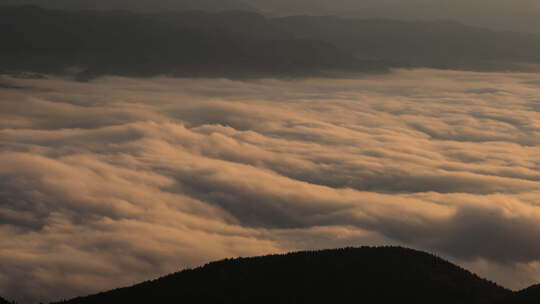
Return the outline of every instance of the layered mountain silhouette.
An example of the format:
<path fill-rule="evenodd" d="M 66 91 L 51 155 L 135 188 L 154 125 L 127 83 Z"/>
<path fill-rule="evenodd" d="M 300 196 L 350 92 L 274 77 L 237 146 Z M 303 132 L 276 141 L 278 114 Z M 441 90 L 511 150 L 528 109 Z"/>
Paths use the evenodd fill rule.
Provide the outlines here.
<path fill-rule="evenodd" d="M 317 251 L 311 251 L 251 258 L 230 259 L 211 263 L 199 268 L 187 270 L 130 287 L 62 302 L 66 304 L 149 303 L 296 303 L 427 303 L 457 304 L 478 303 L 489 303 L 494 300 L 511 295 L 510 291 L 473 274 L 438 257 L 418 251 L 396 247 L 363 247 Z"/>
<path fill-rule="evenodd" d="M 275 19 L 276 23 L 293 32 L 296 38 L 321 40 L 335 45 L 342 51 L 353 55 L 358 59 L 372 59 L 383 60 L 394 65 L 451 69 L 480 70 L 496 70 L 519 69 L 515 63 L 535 63 L 540 62 L 540 36 L 511 32 L 497 31 L 481 28 L 468 26 L 452 21 L 404 21 L 377 19 L 350 19 L 333 17 L 297 16 Z"/>
<path fill-rule="evenodd" d="M 442 0 L 334 0 L 250 0 L 249 4 L 265 12 L 282 15 L 305 14 L 349 16 L 359 18 L 390 18 L 402 20 L 455 20 L 466 24 L 519 31 L 540 33 L 540 3 L 535 0 L 515 0 L 511 1 L 505 0 L 454 0 L 450 1 Z"/>
<path fill-rule="evenodd" d="M 528 34 L 501 32 L 466 26 L 455 22 L 408 22 L 404 21 L 347 19 L 334 17 L 298 16 L 279 18 L 270 18 L 257 13 L 237 10 L 220 12 L 184 11 L 146 14 L 123 11 L 99 10 L 53 10 L 30 6 L 0 6 L 0 34 L 2 41 L 0 52 L 0 72 L 21 71 L 60 74 L 74 74 L 81 79 L 107 75 L 146 76 L 161 75 L 197 77 L 242 77 L 317 76 L 330 73 L 380 73 L 396 67 L 424 67 L 475 70 L 519 70 L 540 62 L 540 37 Z"/>
<path fill-rule="evenodd" d="M 133 14 L 128 12 L 110 11 L 78 11 L 46 10 L 34 6 L 12 7 L 0 8 L 0 34 L 3 46 L 0 50 L 0 70 L 9 71 L 17 70 L 50 73 L 74 72 L 84 77 L 107 75 L 151 76 L 161 74 L 176 76 L 225 76 L 250 77 L 274 75 L 305 75 L 316 74 L 323 70 L 348 69 L 353 66 L 364 69 L 372 69 L 368 66 L 358 66 L 354 59 L 329 43 L 308 39 L 293 39 L 283 36 L 272 39 L 248 39 L 243 35 L 228 30 L 208 27 L 205 20 L 224 18 L 231 23 L 237 16 L 233 14 L 224 15 L 199 14 L 200 20 L 194 25 L 190 23 L 171 23 L 170 16 Z"/>

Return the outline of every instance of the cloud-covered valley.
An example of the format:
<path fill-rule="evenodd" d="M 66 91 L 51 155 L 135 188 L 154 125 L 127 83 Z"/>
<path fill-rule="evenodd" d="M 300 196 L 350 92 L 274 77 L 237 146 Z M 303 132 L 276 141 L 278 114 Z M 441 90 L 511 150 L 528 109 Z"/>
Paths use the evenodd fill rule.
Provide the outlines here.
<path fill-rule="evenodd" d="M 177 79 L 160 77 L 145 79 L 106 77 L 82 83 L 59 78 L 35 79 L 0 77 L 0 294 L 14 299 L 35 301 L 61 299 L 130 284 L 217 259 L 314 248 L 367 245 L 397 244 L 433 251 L 508 287 L 521 288 L 540 280 L 540 82 L 538 74 L 457 72 L 426 70 L 397 70 L 390 74 L 354 78 L 238 81 L 223 79 Z"/>

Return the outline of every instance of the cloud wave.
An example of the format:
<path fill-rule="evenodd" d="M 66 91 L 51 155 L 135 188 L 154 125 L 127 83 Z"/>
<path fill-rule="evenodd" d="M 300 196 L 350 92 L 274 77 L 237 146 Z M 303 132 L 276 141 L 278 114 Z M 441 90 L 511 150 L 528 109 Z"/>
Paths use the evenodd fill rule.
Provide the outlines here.
<path fill-rule="evenodd" d="M 400 244 L 436 252 L 508 286 L 518 288 L 540 280 L 540 160 L 540 85 L 537 74 L 459 72 L 431 70 L 397 70 L 391 74 L 360 78 L 238 81 L 219 79 L 136 79 L 108 77 L 81 84 L 63 79 L 18 79 L 4 76 L 0 82 L 0 293 L 16 299 L 33 301 L 60 299 L 125 285 L 216 259 L 302 249 L 371 244 Z"/>

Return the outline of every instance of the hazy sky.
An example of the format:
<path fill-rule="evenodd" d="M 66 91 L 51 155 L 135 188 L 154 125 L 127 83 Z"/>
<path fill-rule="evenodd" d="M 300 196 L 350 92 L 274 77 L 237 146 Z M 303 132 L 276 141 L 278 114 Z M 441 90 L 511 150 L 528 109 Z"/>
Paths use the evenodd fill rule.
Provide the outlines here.
<path fill-rule="evenodd" d="M 540 82 L 536 74 L 454 72 L 450 71 L 417 70 L 353 79 L 262 80 L 245 82 L 219 79 L 137 79 L 106 77 L 83 84 L 60 79 L 30 80 L 0 77 L 0 240 L 0 295 L 18 300 L 47 300 L 75 296 L 135 283 L 187 267 L 226 257 L 247 256 L 300 249 L 368 245 L 399 244 L 437 253 L 508 287 L 521 288 L 540 281 L 540 115 Z"/>

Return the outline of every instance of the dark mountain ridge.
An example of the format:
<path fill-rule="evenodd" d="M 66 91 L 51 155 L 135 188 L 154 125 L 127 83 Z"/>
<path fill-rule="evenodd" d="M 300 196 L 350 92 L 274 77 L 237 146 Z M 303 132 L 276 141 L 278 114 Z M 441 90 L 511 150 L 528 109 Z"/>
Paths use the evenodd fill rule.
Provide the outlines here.
<path fill-rule="evenodd" d="M 211 263 L 198 268 L 186 270 L 155 280 L 129 287 L 62 302 L 66 304 L 147 303 L 276 303 L 345 303 L 352 301 L 366 303 L 436 303 L 447 304 L 488 303 L 492 300 L 511 295 L 510 291 L 475 275 L 438 257 L 418 251 L 397 247 L 364 247 L 332 250 L 310 251 L 260 257 L 231 259 Z"/>
<path fill-rule="evenodd" d="M 302 14 L 347 16 L 357 18 L 383 18 L 405 20 L 425 20 L 430 21 L 446 19 L 455 20 L 469 25 L 526 32 L 533 32 L 540 33 L 540 3 L 536 0 L 515 0 L 511 1 L 505 0 L 454 0 L 450 1 L 444 0 L 330 0 L 250 0 L 249 4 L 265 12 L 281 15 L 293 15 Z"/>
<path fill-rule="evenodd" d="M 492 304 L 536 304 L 540 303 L 540 284 L 534 285 L 523 290 L 514 293 L 510 295 L 496 301 Z"/>
<path fill-rule="evenodd" d="M 540 36 L 507 31 L 496 31 L 484 28 L 468 26 L 457 22 L 445 20 L 435 21 L 405 21 L 385 19 L 363 19 L 341 18 L 329 16 L 292 16 L 275 19 L 275 23 L 289 30 L 298 39 L 314 39 L 324 41 L 335 45 L 343 51 L 351 54 L 360 59 L 370 59 L 389 60 L 407 65 L 448 69 L 483 70 L 502 70 L 511 69 L 512 63 L 535 63 L 540 62 Z"/>
<path fill-rule="evenodd" d="M 231 10 L 220 12 L 190 11 L 144 14 L 125 11 L 95 10 L 70 11 L 45 9 L 34 6 L 0 6 L 0 34 L 2 41 L 0 52 L 0 72 L 22 71 L 58 74 L 73 74 L 81 80 L 106 75 L 117 75 L 141 77 L 159 75 L 186 77 L 229 77 L 233 78 L 321 76 L 338 73 L 381 73 L 400 67 L 422 67 L 487 71 L 522 70 L 525 65 L 540 63 L 540 36 L 494 31 L 471 27 L 453 22 L 416 22 L 385 20 L 366 20 L 310 16 L 296 16 L 281 18 L 269 18 L 254 12 Z"/>
<path fill-rule="evenodd" d="M 20 5 L 33 5 L 51 9 L 86 10 L 84 9 L 101 10 L 126 10 L 146 13 L 150 12 L 188 10 L 194 10 L 217 11 L 242 9 L 243 10 L 256 10 L 243 1 L 239 0 L 1 0 L 0 5 L 9 5 L 13 6 Z"/>
<path fill-rule="evenodd" d="M 339 70 L 358 68 L 354 58 L 340 51 L 330 43 L 309 39 L 290 39 L 286 37 L 275 37 L 271 39 L 248 39 L 232 31 L 204 26 L 204 18 L 196 24 L 182 23 L 173 25 L 167 19 L 152 15 L 142 15 L 119 11 L 78 11 L 48 10 L 33 6 L 11 7 L 0 8 L 0 35 L 3 39 L 3 46 L 0 50 L 0 71 L 27 71 L 58 74 L 71 70 L 79 70 L 79 78 L 89 78 L 104 75 L 149 76 L 164 74 L 173 76 L 206 77 L 218 76 L 245 77 L 316 74 L 324 70 Z M 208 19 L 215 14 L 201 14 Z M 231 21 L 236 17 L 232 16 L 227 19 Z"/>

